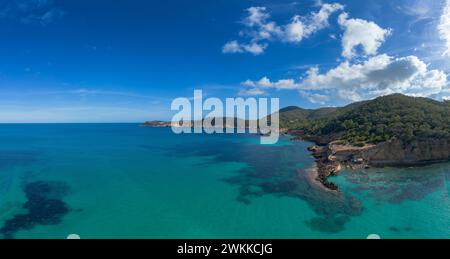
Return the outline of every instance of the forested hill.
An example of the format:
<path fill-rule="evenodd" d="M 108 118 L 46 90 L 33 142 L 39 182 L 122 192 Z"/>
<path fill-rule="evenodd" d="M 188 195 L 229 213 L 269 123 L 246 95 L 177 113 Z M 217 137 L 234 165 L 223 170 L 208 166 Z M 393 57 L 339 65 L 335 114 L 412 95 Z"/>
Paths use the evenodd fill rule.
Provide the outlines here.
<path fill-rule="evenodd" d="M 419 98 L 411 97 L 399 94 L 394 94 L 377 98 L 372 100 L 354 103 L 344 107 L 336 108 L 324 108 L 313 110 L 308 110 L 295 107 L 288 107 L 280 110 L 280 125 L 284 128 L 299 130 L 305 135 L 320 137 L 327 136 L 333 136 L 332 140 L 342 140 L 354 144 L 360 144 L 369 142 L 377 143 L 396 138 L 407 142 L 415 139 L 432 138 L 450 138 L 450 101 L 441 102 L 426 98 Z"/>

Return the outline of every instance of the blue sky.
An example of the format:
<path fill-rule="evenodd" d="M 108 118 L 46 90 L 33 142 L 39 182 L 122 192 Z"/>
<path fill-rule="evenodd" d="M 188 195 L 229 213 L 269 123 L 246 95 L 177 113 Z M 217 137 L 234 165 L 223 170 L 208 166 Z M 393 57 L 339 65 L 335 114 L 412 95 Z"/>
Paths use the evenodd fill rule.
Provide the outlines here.
<path fill-rule="evenodd" d="M 131 122 L 155 119 L 171 119 L 170 102 L 177 97 L 191 97 L 194 89 L 202 89 L 206 97 L 212 96 L 221 98 L 243 96 L 279 97 L 281 106 L 295 105 L 308 108 L 343 105 L 352 102 L 395 92 L 399 92 L 415 96 L 426 96 L 439 100 L 450 98 L 447 76 L 450 72 L 450 0 L 422 0 L 315 1 L 191 0 L 139 1 L 135 0 L 95 1 L 22 0 L 12 1 L 0 0 L 0 31 L 3 35 L 0 47 L 0 122 Z"/>

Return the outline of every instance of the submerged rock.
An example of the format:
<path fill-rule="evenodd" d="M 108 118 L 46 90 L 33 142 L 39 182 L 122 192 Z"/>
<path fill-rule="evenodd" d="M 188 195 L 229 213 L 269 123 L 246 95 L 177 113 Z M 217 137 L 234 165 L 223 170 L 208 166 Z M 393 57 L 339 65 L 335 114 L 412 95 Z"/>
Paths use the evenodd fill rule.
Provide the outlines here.
<path fill-rule="evenodd" d="M 24 190 L 27 200 L 21 207 L 27 212 L 15 214 L 11 219 L 8 219 L 0 229 L 0 233 L 5 238 L 14 238 L 14 236 L 18 231 L 25 230 L 29 230 L 39 225 L 55 225 L 60 223 L 65 215 L 70 212 L 68 205 L 63 201 L 63 197 L 67 194 L 68 188 L 65 183 L 57 182 L 36 181 L 36 182 L 27 183 L 24 187 Z"/>

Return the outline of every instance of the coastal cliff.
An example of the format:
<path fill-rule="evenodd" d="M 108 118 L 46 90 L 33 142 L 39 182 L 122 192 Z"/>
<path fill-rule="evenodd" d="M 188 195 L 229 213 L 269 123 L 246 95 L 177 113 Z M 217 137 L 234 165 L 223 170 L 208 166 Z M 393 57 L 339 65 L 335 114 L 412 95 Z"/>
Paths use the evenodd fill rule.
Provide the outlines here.
<path fill-rule="evenodd" d="M 381 143 L 362 153 L 363 158 L 368 160 L 371 165 L 385 166 L 386 165 L 406 165 L 404 166 L 413 165 L 424 164 L 432 162 L 438 162 L 450 160 L 450 139 L 425 139 L 423 140 L 415 140 L 409 143 L 399 140 L 393 140 Z"/>
<path fill-rule="evenodd" d="M 395 166 L 415 166 L 438 162 L 450 161 L 450 139 L 424 139 L 422 140 L 415 140 L 409 143 L 399 140 L 393 140 L 375 144 L 367 144 L 363 146 L 355 146 L 347 144 L 342 144 L 338 142 L 332 142 L 323 146 L 313 146 L 308 148 L 316 159 L 316 180 L 323 184 L 327 189 L 338 191 L 338 186 L 328 181 L 328 177 L 338 174 L 344 167 L 351 170 L 372 167 Z"/>

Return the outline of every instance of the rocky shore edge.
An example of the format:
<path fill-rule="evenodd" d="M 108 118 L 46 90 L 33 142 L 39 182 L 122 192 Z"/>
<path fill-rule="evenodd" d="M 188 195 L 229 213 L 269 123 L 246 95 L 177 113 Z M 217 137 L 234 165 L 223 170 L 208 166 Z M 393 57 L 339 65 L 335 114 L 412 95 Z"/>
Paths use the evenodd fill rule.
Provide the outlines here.
<path fill-rule="evenodd" d="M 361 162 L 360 164 L 356 164 L 349 162 L 344 163 L 341 161 L 333 161 L 328 158 L 327 146 L 318 146 L 316 145 L 308 147 L 308 151 L 312 152 L 312 156 L 316 159 L 315 164 L 310 170 L 313 170 L 312 174 L 314 178 L 313 180 L 319 183 L 323 187 L 327 190 L 335 192 L 339 192 L 339 186 L 327 180 L 332 176 L 336 176 L 344 167 L 352 169 L 361 168 L 369 168 L 368 164 Z"/>
<path fill-rule="evenodd" d="M 344 143 L 341 141 L 331 141 L 327 143 L 322 139 L 317 139 L 309 137 L 302 138 L 296 135 L 292 140 L 296 141 L 301 140 L 313 142 L 317 144 L 307 148 L 315 159 L 315 165 L 309 171 L 315 181 L 327 190 L 335 192 L 340 192 L 338 186 L 327 179 L 336 175 L 344 169 L 354 170 L 375 167 L 382 167 L 389 166 L 402 167 L 421 166 L 441 162 L 446 162 L 450 161 L 450 139 L 428 139 L 416 140 L 406 143 L 399 140 L 393 140 L 376 144 L 367 144 L 360 146 L 356 146 Z"/>

